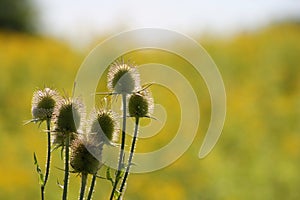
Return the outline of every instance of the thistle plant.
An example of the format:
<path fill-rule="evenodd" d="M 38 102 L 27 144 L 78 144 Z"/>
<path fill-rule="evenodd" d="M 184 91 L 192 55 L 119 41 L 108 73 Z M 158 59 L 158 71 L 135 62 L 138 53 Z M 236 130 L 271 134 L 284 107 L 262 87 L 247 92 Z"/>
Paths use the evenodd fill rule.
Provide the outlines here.
<path fill-rule="evenodd" d="M 121 144 L 119 157 L 118 168 L 116 174 L 113 188 L 111 193 L 110 200 L 112 200 L 116 194 L 119 181 L 121 177 L 122 171 L 124 168 L 124 162 L 123 160 L 125 155 L 124 153 L 125 149 L 126 125 L 126 121 L 127 99 L 127 95 L 131 94 L 136 91 L 140 88 L 140 84 L 139 75 L 137 71 L 136 66 L 124 62 L 124 60 L 120 60 L 122 61 L 117 61 L 113 63 L 110 67 L 108 74 L 108 87 L 113 94 L 118 94 L 122 95 L 122 100 L 123 114 L 122 121 L 123 119 L 122 127 Z"/>
<path fill-rule="evenodd" d="M 40 124 L 45 121 L 46 121 L 47 127 L 47 152 L 45 168 L 45 173 L 43 174 L 37 162 L 37 159 L 35 153 L 34 156 L 34 160 L 40 177 L 41 191 L 41 199 L 43 200 L 45 195 L 45 189 L 48 179 L 50 171 L 51 155 L 51 120 L 58 101 L 60 100 L 60 97 L 57 91 L 49 88 L 45 88 L 42 90 L 38 90 L 34 92 L 32 102 L 32 113 L 33 119 L 29 121 L 31 122 L 40 123 Z"/>
<path fill-rule="evenodd" d="M 118 129 L 119 125 L 116 119 L 117 114 L 109 110 L 101 109 L 97 110 L 94 110 L 91 114 L 88 124 L 87 128 L 89 129 L 89 134 L 90 138 L 97 146 L 96 152 L 102 152 L 103 146 L 106 145 L 114 145 L 114 142 L 117 140 L 118 136 Z M 96 181 L 97 175 L 97 173 L 94 173 L 92 179 L 87 200 L 91 199 Z M 99 158 L 101 157 L 101 153 L 100 153 L 98 157 Z"/>
<path fill-rule="evenodd" d="M 94 109 L 89 115 L 87 120 L 83 103 L 77 98 L 64 98 L 60 97 L 57 91 L 47 88 L 34 92 L 32 103 L 32 113 L 33 119 L 28 122 L 40 123 L 46 121 L 47 127 L 47 153 L 45 173 L 42 173 L 37 161 L 36 155 L 34 153 L 34 160 L 40 178 L 41 188 L 41 199 L 45 200 L 45 188 L 49 177 L 51 156 L 51 151 L 60 148 L 64 162 L 64 172 L 62 200 L 67 200 L 69 180 L 70 173 L 75 173 L 80 175 L 81 179 L 81 185 L 79 193 L 79 200 L 87 199 L 91 200 L 93 195 L 97 179 L 98 178 L 106 179 L 112 183 L 112 189 L 110 195 L 110 200 L 122 198 L 131 167 L 138 134 L 140 118 L 149 117 L 153 108 L 153 100 L 149 92 L 145 88 L 141 88 L 139 76 L 137 68 L 134 64 L 124 62 L 124 60 L 117 60 L 109 68 L 107 84 L 110 95 L 120 95 L 122 98 L 122 127 L 120 128 L 117 119 L 119 116 L 108 108 L 102 108 Z M 113 177 L 110 173 L 111 168 L 107 166 L 106 177 L 101 177 L 102 171 L 101 167 L 105 165 L 102 160 L 102 156 L 105 145 L 115 147 L 120 147 L 117 166 Z M 135 118 L 135 126 L 131 144 L 130 153 L 127 162 L 125 157 L 126 127 L 127 117 L 131 117 Z M 86 192 L 88 176 L 92 176 L 88 192 Z M 55 125 L 51 129 L 51 123 Z M 120 137 L 120 145 L 116 144 L 119 142 Z"/>
<path fill-rule="evenodd" d="M 139 122 L 140 118 L 150 118 L 150 115 L 153 110 L 153 100 L 148 90 L 142 90 L 133 94 L 129 97 L 129 103 L 128 108 L 129 112 L 129 116 L 135 118 L 135 124 L 133 137 L 129 156 L 126 169 L 120 188 L 119 193 L 120 191 L 120 197 L 119 195 L 118 199 L 122 198 L 123 192 L 125 188 L 131 165 L 132 165 L 132 161 L 135 149 L 137 138 L 139 126 Z"/>
<path fill-rule="evenodd" d="M 86 186 L 87 178 L 88 174 L 90 174 L 95 175 L 97 172 L 99 168 L 100 164 L 99 160 L 92 155 L 89 151 L 89 150 L 94 152 L 93 153 L 101 154 L 101 149 L 99 149 L 95 143 L 87 138 L 87 134 L 84 138 L 83 134 L 81 137 L 79 137 L 73 141 L 71 147 L 71 151 L 70 164 L 75 171 L 73 172 L 78 173 L 80 173 L 81 177 L 81 187 L 79 196 L 79 200 L 83 200 Z"/>
<path fill-rule="evenodd" d="M 70 143 L 77 137 L 78 131 L 77 127 L 79 127 L 84 113 L 83 105 L 79 99 L 64 98 L 60 103 L 58 107 L 55 112 L 55 130 L 54 137 L 55 137 L 54 141 L 56 145 L 60 146 L 65 150 L 65 154 L 64 181 L 62 199 L 65 200 L 67 199 L 68 188 L 69 170 L 69 151 Z"/>

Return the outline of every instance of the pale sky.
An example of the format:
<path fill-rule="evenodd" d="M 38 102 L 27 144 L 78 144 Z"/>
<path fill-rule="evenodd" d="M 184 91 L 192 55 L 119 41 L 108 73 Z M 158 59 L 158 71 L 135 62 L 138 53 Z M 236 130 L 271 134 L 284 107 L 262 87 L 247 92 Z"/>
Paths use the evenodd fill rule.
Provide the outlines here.
<path fill-rule="evenodd" d="M 107 35 L 116 34 L 122 31 L 127 30 L 145 27 L 152 27 L 170 29 L 193 37 L 196 33 L 211 32 L 217 34 L 231 34 L 241 30 L 251 30 L 265 25 L 276 20 L 280 20 L 289 17 L 295 17 L 300 18 L 300 0 L 208 0 L 204 1 L 188 0 L 183 1 L 167 0 L 105 0 L 39 0 L 33 0 L 38 6 L 40 17 L 40 21 L 43 32 L 79 45 L 87 43 L 93 40 L 98 35 Z"/>

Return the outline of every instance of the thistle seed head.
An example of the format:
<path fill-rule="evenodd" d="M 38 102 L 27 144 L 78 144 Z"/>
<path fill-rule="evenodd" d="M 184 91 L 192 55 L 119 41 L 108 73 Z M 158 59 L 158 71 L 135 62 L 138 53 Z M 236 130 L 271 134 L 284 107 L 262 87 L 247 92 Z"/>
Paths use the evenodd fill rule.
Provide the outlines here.
<path fill-rule="evenodd" d="M 128 63 L 126 63 L 122 60 L 123 61 L 115 61 L 110 67 L 108 74 L 108 86 L 109 90 L 116 92 L 118 94 L 130 94 L 136 90 L 140 88 L 140 81 L 138 72 L 136 66 Z"/>
<path fill-rule="evenodd" d="M 96 148 L 96 147 L 93 143 L 83 137 L 79 137 L 73 141 L 71 145 L 71 149 L 70 164 L 75 171 L 75 172 L 82 173 L 94 174 L 98 171 L 100 164 L 99 160 L 92 155 L 89 151 L 89 150 L 93 150 L 93 152 Z"/>
<path fill-rule="evenodd" d="M 32 102 L 32 115 L 34 120 L 37 121 L 43 121 L 52 117 L 54 111 L 58 101 L 60 100 L 60 97 L 57 91 L 49 88 L 45 88 L 42 90 L 38 90 L 34 92 Z"/>
<path fill-rule="evenodd" d="M 101 110 L 96 111 L 92 112 L 90 121 L 89 125 L 90 131 L 90 133 L 94 134 L 94 139 L 99 143 L 109 143 L 114 142 L 118 139 L 117 138 L 118 123 L 116 119 L 117 114 L 111 111 Z"/>
<path fill-rule="evenodd" d="M 145 90 L 132 94 L 129 98 L 128 109 L 130 117 L 149 117 L 153 110 L 153 100 L 150 94 L 147 90 Z"/>
<path fill-rule="evenodd" d="M 82 119 L 84 119 L 84 107 L 82 103 L 79 99 L 75 99 L 73 100 L 68 98 L 64 98 L 60 103 L 58 107 L 55 112 L 55 130 L 56 132 L 60 132 L 77 133 L 78 128 L 82 123 Z"/>

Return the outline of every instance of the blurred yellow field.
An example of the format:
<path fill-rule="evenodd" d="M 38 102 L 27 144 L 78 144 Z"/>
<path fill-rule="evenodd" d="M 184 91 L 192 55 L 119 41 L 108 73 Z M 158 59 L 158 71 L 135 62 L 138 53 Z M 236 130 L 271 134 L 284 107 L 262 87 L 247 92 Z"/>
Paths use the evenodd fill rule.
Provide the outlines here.
<path fill-rule="evenodd" d="M 255 32 L 237 35 L 231 38 L 204 38 L 199 40 L 218 66 L 225 83 L 227 98 L 227 115 L 224 129 L 221 137 L 214 150 L 203 160 L 198 159 L 198 154 L 210 117 L 210 106 L 209 95 L 202 78 L 190 76 L 191 82 L 201 81 L 201 87 L 195 88 L 204 94 L 199 99 L 201 110 L 200 128 L 193 144 L 184 155 L 171 166 L 155 172 L 130 176 L 126 193 L 126 199 L 179 199 L 231 200 L 274 199 L 300 199 L 299 187 L 300 183 L 299 169 L 300 163 L 300 72 L 300 23 L 283 23 L 264 28 Z M 0 41 L 0 109 L 0 199 L 15 200 L 39 199 L 39 190 L 38 179 L 33 162 L 33 151 L 37 154 L 42 167 L 44 167 L 45 157 L 46 134 L 43 132 L 45 124 L 38 128 L 35 124 L 23 125 L 24 121 L 31 119 L 31 100 L 34 89 L 46 86 L 54 87 L 71 95 L 76 73 L 88 52 L 77 52 L 61 42 L 49 38 L 4 32 L 0 32 Z M 190 75 L 183 66 L 189 65 L 178 58 L 178 60 L 162 52 L 132 52 L 124 58 L 134 58 L 137 64 L 143 64 L 153 60 L 154 53 L 156 58 L 165 58 L 164 63 L 181 70 L 183 74 Z M 47 189 L 47 199 L 61 199 L 61 190 L 56 184 L 63 181 L 63 172 L 56 168 L 63 168 L 63 162 L 60 158 L 60 152 L 56 151 L 54 157 L 50 180 Z M 155 136 L 156 142 L 139 141 L 137 151 L 144 152 L 165 145 L 174 135 L 178 125 L 175 118 L 173 122 L 169 122 L 160 134 Z M 166 98 L 173 99 L 172 95 L 158 88 L 153 88 L 153 94 L 157 101 L 165 105 L 168 113 L 176 115 L 179 111 L 176 100 L 169 104 Z M 98 180 L 94 199 L 107 199 L 112 186 L 108 181 Z M 72 173 L 69 199 L 76 199 L 78 194 L 80 178 Z M 102 83 L 102 78 L 99 84 L 99 90 L 106 90 Z"/>

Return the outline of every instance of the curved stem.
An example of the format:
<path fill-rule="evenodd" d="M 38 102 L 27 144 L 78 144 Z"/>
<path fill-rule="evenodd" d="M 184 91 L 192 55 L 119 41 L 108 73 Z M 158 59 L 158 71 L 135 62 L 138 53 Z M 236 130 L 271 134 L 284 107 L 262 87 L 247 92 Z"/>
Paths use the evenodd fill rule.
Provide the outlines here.
<path fill-rule="evenodd" d="M 51 122 L 51 118 L 47 118 L 46 122 L 47 124 L 47 153 L 46 164 L 45 175 L 43 183 L 41 186 L 41 199 L 44 200 L 45 191 L 46 183 L 47 183 L 50 169 L 51 155 L 51 128 L 50 130 Z"/>
<path fill-rule="evenodd" d="M 86 186 L 87 179 L 87 175 L 89 174 L 86 173 L 82 173 L 81 181 L 81 185 L 80 194 L 79 200 L 83 200 Z"/>
<path fill-rule="evenodd" d="M 69 150 L 70 138 L 70 134 L 72 133 L 64 133 L 67 134 L 66 140 L 65 143 L 65 167 L 64 172 L 65 170 L 64 181 L 63 194 L 62 199 L 65 200 L 67 199 L 68 182 L 69 174 Z"/>
<path fill-rule="evenodd" d="M 123 119 L 122 130 L 121 147 L 119 158 L 118 169 L 116 174 L 115 183 L 114 181 L 114 186 L 111 193 L 110 200 L 113 200 L 114 194 L 117 188 L 117 186 L 121 177 L 120 176 L 122 171 L 123 165 L 124 154 L 125 146 L 126 127 L 126 94 L 122 94 L 123 113 Z"/>
<path fill-rule="evenodd" d="M 91 200 L 93 192 L 94 192 L 94 188 L 96 181 L 96 179 L 97 177 L 95 173 L 92 178 L 91 185 L 90 186 L 88 195 L 87 200 Z"/>
<path fill-rule="evenodd" d="M 121 196 L 126 184 L 132 162 L 133 157 L 136 143 L 138 131 L 139 121 L 139 117 L 136 117 L 135 124 L 134 134 L 131 147 L 130 151 L 130 155 L 128 161 L 128 163 L 124 177 L 120 188 L 120 192 L 121 194 L 118 199 L 120 199 Z"/>

